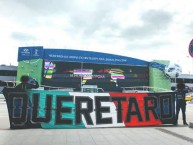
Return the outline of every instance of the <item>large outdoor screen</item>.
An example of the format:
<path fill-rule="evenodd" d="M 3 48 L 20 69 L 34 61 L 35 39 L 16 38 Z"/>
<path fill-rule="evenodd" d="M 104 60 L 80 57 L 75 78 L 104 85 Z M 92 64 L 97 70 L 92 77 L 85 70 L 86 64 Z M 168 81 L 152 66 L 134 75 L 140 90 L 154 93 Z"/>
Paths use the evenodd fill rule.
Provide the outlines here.
<path fill-rule="evenodd" d="M 149 69 L 146 65 L 146 67 L 142 66 L 132 66 L 120 65 L 98 64 L 87 63 L 71 62 L 49 61 L 45 60 L 44 63 L 43 84 L 47 86 L 58 87 L 63 87 L 74 88 L 75 90 L 79 90 L 81 89 L 81 85 L 96 85 L 100 88 L 103 88 L 104 91 L 122 91 L 122 87 L 146 86 L 149 86 Z"/>

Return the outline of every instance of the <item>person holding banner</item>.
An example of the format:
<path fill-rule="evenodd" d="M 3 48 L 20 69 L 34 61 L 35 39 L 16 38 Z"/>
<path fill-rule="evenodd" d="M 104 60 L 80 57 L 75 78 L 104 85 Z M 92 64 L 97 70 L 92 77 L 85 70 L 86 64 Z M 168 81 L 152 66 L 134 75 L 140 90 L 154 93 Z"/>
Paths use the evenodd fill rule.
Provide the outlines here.
<path fill-rule="evenodd" d="M 26 75 L 22 75 L 20 79 L 21 83 L 17 85 L 14 89 L 14 92 L 26 92 L 27 89 L 33 89 L 33 88 L 35 89 L 39 87 L 39 86 L 38 82 L 34 79 L 33 79 Z M 29 107 L 27 115 L 27 121 L 24 125 L 23 123 L 23 128 L 29 128 L 27 127 L 36 128 L 40 128 L 41 125 L 38 123 L 32 123 L 31 120 L 32 109 L 30 108 L 32 108 L 32 104 L 30 100 L 28 100 L 28 107 Z"/>
<path fill-rule="evenodd" d="M 28 76 L 27 75 L 22 75 L 24 76 L 21 76 L 20 80 L 22 82 L 15 87 L 15 91 L 25 91 L 27 89 L 38 88 L 39 86 L 38 82 L 34 79 L 32 79 Z"/>
<path fill-rule="evenodd" d="M 186 121 L 186 102 L 185 97 L 187 92 L 188 94 L 188 90 L 186 89 L 185 88 L 185 84 L 182 82 L 184 81 L 180 82 L 177 84 L 176 97 L 176 121 L 175 125 L 179 124 L 178 123 L 178 119 L 180 108 L 182 112 L 183 122 L 184 125 L 188 125 Z"/>

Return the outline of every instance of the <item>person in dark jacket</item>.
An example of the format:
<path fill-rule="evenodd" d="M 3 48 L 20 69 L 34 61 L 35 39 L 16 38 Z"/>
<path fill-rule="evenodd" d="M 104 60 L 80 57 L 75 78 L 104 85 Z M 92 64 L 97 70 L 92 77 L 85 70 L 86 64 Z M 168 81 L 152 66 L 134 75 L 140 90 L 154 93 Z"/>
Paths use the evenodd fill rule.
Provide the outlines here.
<path fill-rule="evenodd" d="M 38 82 L 34 79 L 33 79 L 26 75 L 22 75 L 20 79 L 21 83 L 17 85 L 14 89 L 14 92 L 26 92 L 26 89 L 33 89 L 33 88 L 35 89 L 39 87 L 39 86 Z M 28 105 L 29 109 L 28 107 L 27 123 L 26 121 L 23 125 L 23 128 L 39 128 L 42 126 L 38 123 L 33 123 L 31 122 L 32 110 L 32 104 L 29 98 L 28 103 Z M 20 127 L 22 127 L 21 125 Z"/>
<path fill-rule="evenodd" d="M 186 104 L 185 97 L 187 92 L 188 94 L 188 90 L 186 89 L 185 88 L 185 84 L 183 82 L 179 82 L 177 85 L 176 96 L 176 126 L 178 123 L 178 119 L 180 108 L 182 112 L 183 122 L 184 125 L 188 125 L 186 121 Z"/>
<path fill-rule="evenodd" d="M 26 75 L 23 75 L 23 77 L 22 75 L 20 79 L 21 83 L 16 86 L 15 89 L 17 91 L 25 91 L 27 89 L 38 88 L 39 86 L 38 82 L 37 81 L 33 79 L 33 83 L 28 82 L 30 81 L 30 77 Z"/>

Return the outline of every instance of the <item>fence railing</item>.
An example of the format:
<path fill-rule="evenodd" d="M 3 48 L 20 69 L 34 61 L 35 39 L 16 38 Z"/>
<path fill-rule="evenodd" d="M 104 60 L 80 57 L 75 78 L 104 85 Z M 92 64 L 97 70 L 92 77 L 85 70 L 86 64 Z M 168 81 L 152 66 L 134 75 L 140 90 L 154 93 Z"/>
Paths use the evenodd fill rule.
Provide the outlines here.
<path fill-rule="evenodd" d="M 172 91 L 172 90 L 161 88 L 156 87 L 142 86 L 135 86 L 131 87 L 122 87 L 123 91 L 121 91 L 126 93 L 129 92 L 133 92 L 137 93 L 138 92 L 159 92 Z"/>

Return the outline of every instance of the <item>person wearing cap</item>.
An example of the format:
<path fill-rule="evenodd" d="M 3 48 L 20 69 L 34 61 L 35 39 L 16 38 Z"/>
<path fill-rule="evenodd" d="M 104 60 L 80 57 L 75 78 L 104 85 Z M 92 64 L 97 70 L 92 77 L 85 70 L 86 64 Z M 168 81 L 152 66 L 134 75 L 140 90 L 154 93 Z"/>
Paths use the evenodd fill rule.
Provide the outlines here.
<path fill-rule="evenodd" d="M 20 79 L 21 83 L 17 85 L 14 89 L 14 92 L 26 92 L 26 89 L 33 89 L 33 88 L 35 89 L 39 87 L 39 86 L 38 82 L 34 79 L 32 79 L 28 76 L 26 75 L 22 75 Z M 28 111 L 27 122 L 24 123 L 23 126 L 35 128 L 39 128 L 42 126 L 38 123 L 32 123 L 31 119 L 32 111 L 32 104 L 30 100 L 28 100 L 28 108 L 29 106 Z"/>
<path fill-rule="evenodd" d="M 29 83 L 30 77 L 26 75 L 23 75 L 23 77 L 22 75 L 20 79 L 21 83 L 16 86 L 15 89 L 17 91 L 23 91 L 27 89 L 38 88 L 39 86 L 38 82 L 35 80 L 32 81 L 35 83 Z"/>

